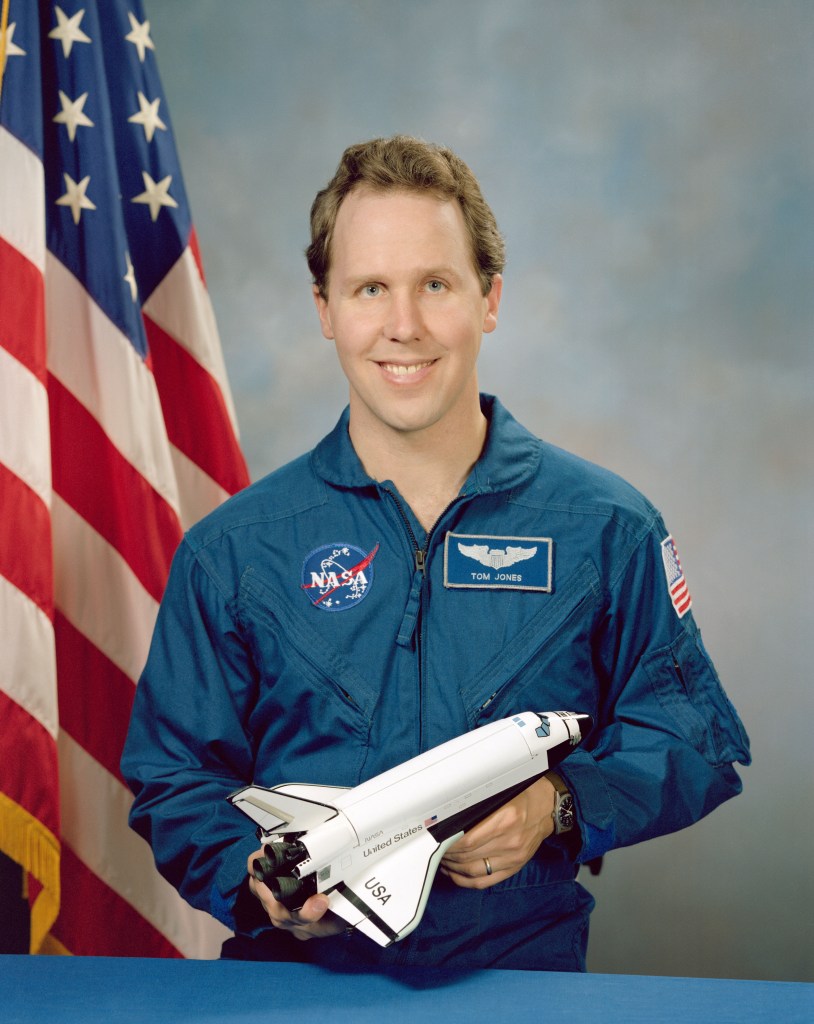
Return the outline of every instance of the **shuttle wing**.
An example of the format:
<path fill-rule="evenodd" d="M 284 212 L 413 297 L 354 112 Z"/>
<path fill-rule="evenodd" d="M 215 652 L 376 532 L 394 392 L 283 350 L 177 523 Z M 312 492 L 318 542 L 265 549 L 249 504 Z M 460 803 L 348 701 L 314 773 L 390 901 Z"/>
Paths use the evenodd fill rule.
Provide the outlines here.
<path fill-rule="evenodd" d="M 463 833 L 459 832 L 440 843 L 426 830 L 399 842 L 390 850 L 373 859 L 363 872 L 346 879 L 329 893 L 331 909 L 351 925 L 382 946 L 387 946 L 409 934 L 421 920 L 435 875 L 445 852 Z"/>
<path fill-rule="evenodd" d="M 269 789 L 258 786 L 248 786 L 230 795 L 229 801 L 256 822 L 265 834 L 305 832 L 335 817 L 338 812 L 333 803 L 337 796 L 347 790 L 326 786 L 302 784 L 287 784 Z"/>

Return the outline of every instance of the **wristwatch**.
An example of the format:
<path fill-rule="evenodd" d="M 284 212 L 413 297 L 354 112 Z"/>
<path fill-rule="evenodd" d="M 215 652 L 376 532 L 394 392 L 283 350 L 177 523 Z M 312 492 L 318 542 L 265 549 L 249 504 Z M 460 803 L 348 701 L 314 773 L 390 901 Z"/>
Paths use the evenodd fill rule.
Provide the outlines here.
<path fill-rule="evenodd" d="M 545 776 L 555 789 L 555 802 L 552 816 L 554 823 L 554 834 L 559 835 L 572 831 L 575 824 L 575 819 L 573 798 L 561 777 L 555 773 L 549 772 Z"/>

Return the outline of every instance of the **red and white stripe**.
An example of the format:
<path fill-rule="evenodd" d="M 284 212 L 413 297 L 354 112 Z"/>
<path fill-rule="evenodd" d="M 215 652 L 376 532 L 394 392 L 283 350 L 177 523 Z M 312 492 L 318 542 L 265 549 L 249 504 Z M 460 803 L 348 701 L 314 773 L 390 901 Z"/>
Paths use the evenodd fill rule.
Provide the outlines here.
<path fill-rule="evenodd" d="M 691 596 L 685 578 L 682 576 L 670 589 L 671 601 L 680 619 L 689 610 L 692 604 Z"/>
<path fill-rule="evenodd" d="M 130 796 L 117 766 L 137 682 L 172 558 L 183 529 L 248 482 L 214 319 L 194 238 L 144 307 L 151 356 L 145 362 L 69 271 L 45 249 L 43 170 L 37 156 L 0 127 L 0 163 L 7 186 L 0 190 L 0 465 L 0 645 L 4 653 L 0 683 L 0 847 L 25 866 L 31 880 L 32 948 L 105 955 L 164 955 L 204 957 L 217 955 L 226 929 L 190 908 L 157 873 L 148 846 L 127 827 Z"/>
<path fill-rule="evenodd" d="M 29 869 L 32 949 L 40 946 L 60 906 L 59 849 L 60 820 L 56 740 L 58 731 L 57 675 L 54 630 L 52 537 L 51 532 L 51 470 L 47 384 L 44 284 L 45 242 L 43 169 L 38 159 L 16 139 L 0 127 L 0 165 L 16 187 L 0 189 L 0 279 L 3 291 L 0 303 L 0 493 L 3 499 L 0 520 L 0 648 L 3 652 L 0 691 L 0 848 Z"/>

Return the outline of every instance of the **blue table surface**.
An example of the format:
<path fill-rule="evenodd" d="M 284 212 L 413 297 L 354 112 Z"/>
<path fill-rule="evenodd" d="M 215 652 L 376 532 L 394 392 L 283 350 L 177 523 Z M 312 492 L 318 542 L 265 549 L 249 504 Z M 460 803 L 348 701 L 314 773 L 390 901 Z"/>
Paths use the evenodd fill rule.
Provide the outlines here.
<path fill-rule="evenodd" d="M 297 1024 L 346 1022 L 390 1024 L 412 1021 L 478 1022 L 482 1021 L 519 1023 L 570 1020 L 584 1024 L 645 1024 L 707 1022 L 739 1024 L 768 1021 L 807 1024 L 814 1022 L 814 985 L 798 983 L 510 971 L 399 970 L 386 973 L 342 973 L 301 964 L 88 957 L 37 957 L 0 955 L 0 1023 L 51 1024 L 129 1024 L 135 1022 L 266 1024 L 277 1018 Z"/>

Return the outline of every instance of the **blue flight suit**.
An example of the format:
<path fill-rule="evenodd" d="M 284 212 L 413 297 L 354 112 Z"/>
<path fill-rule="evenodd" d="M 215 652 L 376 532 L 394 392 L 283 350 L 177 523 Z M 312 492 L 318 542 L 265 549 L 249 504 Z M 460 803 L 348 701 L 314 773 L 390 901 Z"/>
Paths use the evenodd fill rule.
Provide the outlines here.
<path fill-rule="evenodd" d="M 348 437 L 348 411 L 316 449 L 242 491 L 189 531 L 176 554 L 139 689 L 121 767 L 136 796 L 130 823 L 151 844 L 159 869 L 190 903 L 213 914 L 239 933 L 223 955 L 327 963 L 584 970 L 591 897 L 575 880 L 578 865 L 619 847 L 688 826 L 742 789 L 732 762 L 749 763 L 748 739 L 701 642 L 674 544 L 653 505 L 620 478 L 533 437 L 493 397 L 481 397 L 489 428 L 485 449 L 459 494 L 427 535 L 391 483 L 368 477 Z M 579 833 L 548 839 L 521 872 L 485 891 L 464 890 L 438 875 L 422 922 L 410 936 L 385 950 L 359 934 L 300 942 L 270 925 L 246 887 L 246 858 L 258 845 L 252 823 L 225 798 L 244 784 L 316 783 L 351 786 L 463 732 L 520 710 L 589 712 L 596 724 L 589 738 L 558 769 L 574 796 Z"/>

